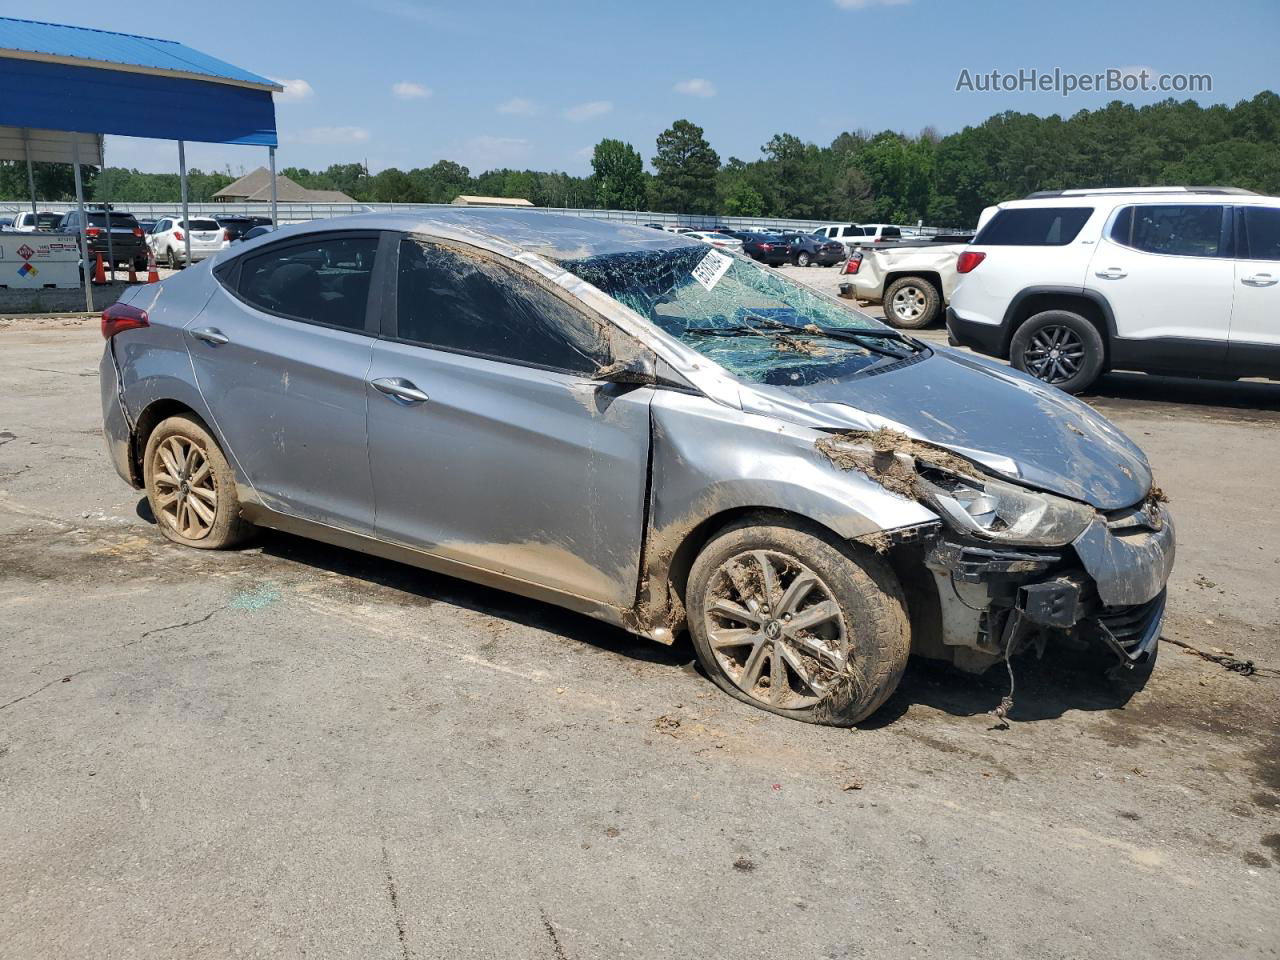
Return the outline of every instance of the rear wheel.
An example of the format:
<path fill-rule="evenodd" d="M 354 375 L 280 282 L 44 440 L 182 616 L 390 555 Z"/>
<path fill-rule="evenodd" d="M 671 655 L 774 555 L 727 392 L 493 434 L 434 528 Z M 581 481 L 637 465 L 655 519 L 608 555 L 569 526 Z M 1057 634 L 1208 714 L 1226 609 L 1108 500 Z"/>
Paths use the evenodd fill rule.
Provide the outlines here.
<path fill-rule="evenodd" d="M 708 544 L 692 566 L 686 600 L 691 635 L 702 666 L 717 685 L 740 700 L 773 713 L 808 722 L 847 726 L 858 722 L 878 708 L 896 688 L 907 663 L 910 641 L 905 602 L 900 586 L 886 563 L 871 552 L 856 551 L 817 529 L 779 525 L 762 516 L 732 525 Z"/>
<path fill-rule="evenodd" d="M 1069 393 L 1077 393 L 1091 385 L 1102 371 L 1105 355 L 1103 339 L 1095 326 L 1079 314 L 1064 310 L 1048 310 L 1030 317 L 1015 333 L 1010 346 L 1010 362 L 1016 368 Z"/>
<path fill-rule="evenodd" d="M 884 293 L 885 317 L 891 325 L 898 328 L 915 329 L 923 328 L 934 322 L 940 311 L 941 299 L 937 288 L 929 281 L 916 277 L 903 277 L 893 282 Z"/>
<path fill-rule="evenodd" d="M 805 251 L 800 251 L 796 257 L 796 265 L 802 267 L 810 266 L 811 260 L 809 253 Z"/>
<path fill-rule="evenodd" d="M 252 528 L 241 516 L 233 472 L 216 442 L 199 419 L 191 415 L 178 415 L 166 419 L 156 426 L 148 439 L 143 461 L 145 487 L 152 512 L 162 533 L 174 542 L 201 549 L 219 549 L 231 546 L 245 538 Z"/>

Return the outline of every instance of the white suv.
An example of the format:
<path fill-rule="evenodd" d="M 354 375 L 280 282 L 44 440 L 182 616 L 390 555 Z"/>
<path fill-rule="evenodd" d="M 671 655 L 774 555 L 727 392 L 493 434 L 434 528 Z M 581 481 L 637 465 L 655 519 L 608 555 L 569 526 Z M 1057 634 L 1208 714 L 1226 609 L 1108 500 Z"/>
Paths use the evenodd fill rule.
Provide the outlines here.
<path fill-rule="evenodd" d="M 1231 188 L 1164 187 L 1042 193 L 985 210 L 973 243 L 961 253 L 956 266 L 961 278 L 946 313 L 951 342 L 1011 361 L 1013 366 L 1071 393 L 1085 389 L 1102 373 L 1114 369 L 1215 378 L 1266 377 L 1280 380 L 1280 199 Z"/>
<path fill-rule="evenodd" d="M 813 235 L 841 241 L 850 254 L 857 245 L 901 240 L 902 234 L 900 227 L 887 224 L 841 224 L 819 228 L 813 231 Z"/>

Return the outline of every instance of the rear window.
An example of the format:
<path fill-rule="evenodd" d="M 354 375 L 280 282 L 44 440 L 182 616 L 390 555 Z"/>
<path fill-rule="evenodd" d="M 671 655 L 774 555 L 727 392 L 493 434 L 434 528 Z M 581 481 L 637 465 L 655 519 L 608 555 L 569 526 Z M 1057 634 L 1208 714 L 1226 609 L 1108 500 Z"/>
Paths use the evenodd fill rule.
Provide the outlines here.
<path fill-rule="evenodd" d="M 1057 246 L 1069 244 L 1075 239 L 1083 226 L 1093 212 L 1093 207 L 1064 207 L 1058 208 L 1040 207 L 999 210 L 974 239 L 974 245 L 1013 246 Z"/>
<path fill-rule="evenodd" d="M 127 213 L 119 213 L 111 212 L 110 219 L 112 228 L 132 228 L 138 226 L 135 216 Z M 105 227 L 107 222 L 107 215 L 103 213 L 92 213 L 87 215 L 87 220 L 90 225 Z"/>
<path fill-rule="evenodd" d="M 217 221 L 212 219 L 193 219 L 188 222 L 190 231 L 212 231 L 222 229 Z"/>

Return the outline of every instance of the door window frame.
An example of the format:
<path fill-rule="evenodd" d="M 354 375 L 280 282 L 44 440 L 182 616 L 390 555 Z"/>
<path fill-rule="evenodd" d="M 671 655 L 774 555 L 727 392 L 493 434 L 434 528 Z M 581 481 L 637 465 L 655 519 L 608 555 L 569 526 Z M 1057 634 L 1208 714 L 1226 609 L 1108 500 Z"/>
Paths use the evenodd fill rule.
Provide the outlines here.
<path fill-rule="evenodd" d="M 1235 206 L 1226 203 L 1206 204 L 1188 204 L 1172 201 L 1157 203 L 1122 203 L 1112 211 L 1103 225 L 1102 236 L 1109 242 L 1137 254 L 1190 260 L 1209 260 L 1234 259 L 1240 246 L 1237 240 L 1237 229 L 1235 224 L 1243 219 L 1234 216 Z M 1171 253 L 1149 250 L 1128 244 L 1113 237 L 1112 233 L 1116 222 L 1125 210 L 1131 209 L 1135 212 L 1144 207 L 1170 207 L 1174 206 L 1210 207 L 1217 206 L 1222 210 L 1219 240 L 1219 253 L 1209 256 Z"/>
<path fill-rule="evenodd" d="M 246 252 L 216 266 L 213 272 L 223 289 L 236 300 L 257 312 L 280 319 L 362 336 L 379 337 L 382 325 L 388 265 L 393 258 L 387 248 L 397 242 L 398 233 L 374 229 L 356 230 L 326 230 L 281 239 Z M 356 239 L 371 238 L 377 240 L 365 308 L 365 315 L 362 327 L 358 329 L 338 324 L 332 324 L 271 310 L 249 300 L 240 293 L 241 274 L 244 261 L 266 254 L 297 248 L 310 247 L 331 239 Z M 396 276 L 393 272 L 389 278 L 393 284 Z"/>
<path fill-rule="evenodd" d="M 636 349 L 656 358 L 652 351 L 610 321 L 528 266 L 484 248 L 453 239 L 409 232 L 395 233 L 394 253 L 388 258 L 390 274 L 383 296 L 383 314 L 379 338 L 423 350 L 469 357 L 529 369 L 543 370 L 580 380 L 591 378 L 589 373 L 520 359 L 443 345 L 429 344 L 399 336 L 398 324 L 399 262 L 402 241 L 414 241 L 429 244 L 464 256 L 473 255 L 488 261 L 495 261 L 530 282 L 547 295 L 556 298 L 600 328 L 610 341 L 623 337 L 635 344 Z M 610 348 L 609 363 L 619 355 L 619 350 Z"/>
<path fill-rule="evenodd" d="M 1280 207 L 1257 204 L 1241 204 L 1233 208 L 1234 218 L 1236 226 L 1234 231 L 1235 249 L 1235 259 L 1256 263 L 1276 263 L 1280 258 L 1268 258 L 1258 257 L 1253 254 L 1252 247 L 1248 233 L 1247 220 L 1247 211 L 1251 209 L 1268 211 L 1280 217 Z"/>

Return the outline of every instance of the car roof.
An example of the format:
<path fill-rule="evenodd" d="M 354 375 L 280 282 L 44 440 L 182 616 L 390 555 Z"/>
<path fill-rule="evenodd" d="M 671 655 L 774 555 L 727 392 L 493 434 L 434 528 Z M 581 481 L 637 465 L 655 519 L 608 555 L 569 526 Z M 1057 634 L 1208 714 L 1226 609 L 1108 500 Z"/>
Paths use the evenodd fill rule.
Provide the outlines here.
<path fill-rule="evenodd" d="M 666 231 L 659 232 L 639 224 L 613 222 L 533 210 L 513 209 L 482 209 L 458 207 L 405 213 L 370 213 L 313 221 L 279 229 L 273 236 L 280 238 L 337 229 L 393 230 L 414 233 L 470 234 L 498 241 L 554 261 L 583 259 L 603 255 L 701 246 L 700 242 Z"/>
<path fill-rule="evenodd" d="M 1053 208 L 1090 206 L 1095 207 L 1115 207 L 1139 204 L 1181 205 L 1200 204 L 1247 203 L 1253 205 L 1280 206 L 1280 198 L 1248 193 L 1227 192 L 1207 193 L 1188 192 L 1182 189 L 1156 190 L 1118 190 L 1111 191 L 1074 192 L 1006 201 L 998 204 L 999 209 Z"/>

